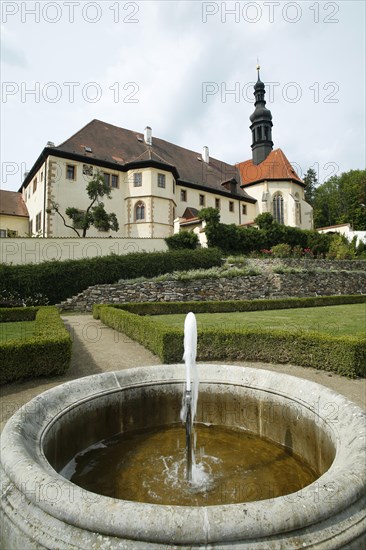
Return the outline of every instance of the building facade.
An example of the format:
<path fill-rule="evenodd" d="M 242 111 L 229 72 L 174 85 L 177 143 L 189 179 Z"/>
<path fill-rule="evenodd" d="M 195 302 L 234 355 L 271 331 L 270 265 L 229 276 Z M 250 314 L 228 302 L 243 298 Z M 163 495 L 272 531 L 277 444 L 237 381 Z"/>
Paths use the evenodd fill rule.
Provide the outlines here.
<path fill-rule="evenodd" d="M 28 235 L 29 229 L 29 218 L 26 206 L 20 193 L 4 190 L 0 190 L 0 238 L 13 237 L 24 237 Z"/>
<path fill-rule="evenodd" d="M 190 228 L 188 215 L 205 207 L 219 208 L 222 223 L 244 225 L 252 223 L 257 215 L 263 212 L 272 212 L 276 220 L 284 224 L 306 229 L 312 228 L 312 208 L 304 200 L 304 185 L 281 150 L 273 150 L 272 133 L 272 115 L 265 105 L 265 89 L 258 72 L 258 80 L 255 86 L 255 110 L 251 117 L 251 129 L 253 138 L 251 159 L 235 165 L 210 157 L 208 147 L 204 147 L 201 154 L 152 136 L 152 129 L 147 126 L 142 134 L 96 120 L 92 121 L 58 147 L 49 141 L 25 179 L 20 190 L 29 213 L 31 234 L 47 237 L 75 236 L 75 230 L 65 227 L 61 217 L 51 209 L 53 203 L 57 203 L 61 214 L 70 206 L 85 211 L 90 202 L 86 192 L 87 183 L 99 170 L 111 188 L 111 199 L 104 201 L 107 212 L 115 212 L 119 223 L 119 232 L 100 232 L 91 226 L 87 236 L 149 237 L 162 238 L 172 235 L 174 231 Z M 68 225 L 73 222 L 65 216 Z"/>

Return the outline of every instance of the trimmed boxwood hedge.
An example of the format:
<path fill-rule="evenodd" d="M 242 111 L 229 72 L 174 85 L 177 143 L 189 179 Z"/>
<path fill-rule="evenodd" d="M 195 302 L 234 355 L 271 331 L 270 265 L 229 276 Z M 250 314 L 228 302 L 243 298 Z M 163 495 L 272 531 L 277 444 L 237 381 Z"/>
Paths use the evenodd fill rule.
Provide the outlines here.
<path fill-rule="evenodd" d="M 69 366 L 71 357 L 71 338 L 60 317 L 56 307 L 40 307 L 40 308 L 19 308 L 25 316 L 28 309 L 34 314 L 35 309 L 35 331 L 33 336 L 23 338 L 0 343 L 1 366 L 0 371 L 0 385 L 22 379 L 63 374 Z M 22 319 L 10 319 L 13 320 L 26 320 L 23 315 Z"/>
<path fill-rule="evenodd" d="M 278 330 L 262 330 L 258 329 L 246 330 L 210 329 L 200 332 L 198 340 L 198 359 L 202 361 L 213 360 L 232 360 L 259 361 L 271 363 L 290 363 L 305 367 L 311 367 L 322 370 L 335 372 L 349 377 L 366 376 L 366 338 L 360 338 L 348 336 L 338 337 L 316 333 L 303 333 Z"/>
<path fill-rule="evenodd" d="M 162 252 L 142 253 L 132 253 L 120 256 L 114 255 L 78 260 L 44 262 L 40 264 L 14 265 L 0 264 L 0 288 L 8 291 L 17 292 L 21 296 L 33 296 L 39 293 L 47 297 L 50 304 L 56 304 L 83 291 L 90 286 L 98 284 L 112 284 L 121 279 L 129 279 L 141 277 L 151 278 L 163 274 L 178 271 L 193 269 L 206 269 L 223 264 L 221 251 L 214 249 L 199 249 L 197 250 L 181 250 Z"/>
<path fill-rule="evenodd" d="M 149 302 L 131 303 L 113 304 L 113 307 L 119 308 L 140 315 L 155 315 L 178 314 L 187 313 L 191 311 L 195 313 L 223 313 L 228 312 L 259 311 L 296 308 L 314 307 L 360 303 L 366 303 L 366 295 L 337 295 L 335 296 L 322 296 L 306 298 L 262 299 L 247 300 L 217 301 L 207 301 L 169 302 Z M 102 305 L 94 303 L 93 310 L 94 317 L 98 318 L 98 309 Z"/>
<path fill-rule="evenodd" d="M 182 360 L 183 351 L 177 353 L 177 349 L 182 348 L 179 344 L 183 337 L 183 330 L 167 327 L 164 323 L 152 320 L 147 317 L 139 316 L 124 310 L 102 305 L 98 309 L 98 316 L 104 324 L 117 330 L 124 333 L 132 339 L 137 341 L 158 356 L 164 364 Z"/>
<path fill-rule="evenodd" d="M 366 339 L 348 336 L 338 337 L 318 333 L 262 329 L 228 329 L 217 328 L 199 330 L 197 356 L 200 361 L 224 360 L 239 361 L 258 361 L 276 363 L 291 363 L 301 366 L 336 372 L 349 377 L 366 376 Z M 118 306 L 94 305 L 94 318 L 100 318 L 102 322 L 136 340 L 158 356 L 165 363 L 181 362 L 183 355 L 183 329 L 172 328 L 162 322 L 150 319 L 146 314 L 198 312 L 212 312 L 213 302 L 185 303 L 124 304 Z M 296 306 L 287 305 L 287 307 L 300 307 L 297 299 L 292 300 L 264 300 L 250 301 L 260 303 L 269 302 L 266 309 L 274 309 L 273 302 L 285 304 L 297 302 Z M 137 314 L 133 306 L 145 306 L 151 306 L 144 309 L 145 316 Z M 304 299 L 309 307 L 314 305 L 314 299 Z M 236 302 L 226 303 L 233 308 L 220 311 L 234 311 L 233 306 Z M 180 310 L 174 309 L 174 305 L 186 306 Z M 327 302 L 319 305 L 330 305 L 329 300 Z M 217 302 L 214 304 L 226 304 L 223 302 Z M 355 297 L 347 297 L 351 300 Z M 169 312 L 167 308 L 172 308 Z"/>
<path fill-rule="evenodd" d="M 35 307 L 17 307 L 15 308 L 0 308 L 0 322 L 8 322 L 33 321 L 39 308 Z"/>

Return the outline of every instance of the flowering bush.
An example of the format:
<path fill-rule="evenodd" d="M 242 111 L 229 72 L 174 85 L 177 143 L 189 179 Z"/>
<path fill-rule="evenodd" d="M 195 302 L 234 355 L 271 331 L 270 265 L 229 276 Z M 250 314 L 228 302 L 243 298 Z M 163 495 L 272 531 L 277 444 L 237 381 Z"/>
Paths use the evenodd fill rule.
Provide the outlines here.
<path fill-rule="evenodd" d="M 305 248 L 303 252 L 304 256 L 304 257 L 309 258 L 313 258 L 314 256 L 314 255 L 313 251 L 309 248 Z"/>
<path fill-rule="evenodd" d="M 48 298 L 44 295 L 40 293 L 36 293 L 31 296 L 21 296 L 19 292 L 15 291 L 3 290 L 0 294 L 0 307 L 5 308 L 25 307 L 34 306 L 44 306 L 49 304 Z"/>
<path fill-rule="evenodd" d="M 294 246 L 292 250 L 292 256 L 296 258 L 301 258 L 303 255 L 303 248 L 301 246 L 297 245 L 298 246 Z"/>
<path fill-rule="evenodd" d="M 291 256 L 291 246 L 288 244 L 282 243 L 284 244 L 279 244 L 272 247 L 272 253 L 274 257 L 279 258 L 287 258 Z"/>

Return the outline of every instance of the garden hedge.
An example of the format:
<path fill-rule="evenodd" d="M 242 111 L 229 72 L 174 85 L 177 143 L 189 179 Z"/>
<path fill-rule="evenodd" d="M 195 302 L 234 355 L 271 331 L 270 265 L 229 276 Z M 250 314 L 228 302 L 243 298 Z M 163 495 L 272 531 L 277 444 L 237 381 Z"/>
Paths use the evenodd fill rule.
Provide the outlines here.
<path fill-rule="evenodd" d="M 35 307 L 16 307 L 12 308 L 0 308 L 0 322 L 10 322 L 27 321 L 31 321 L 35 320 L 36 314 L 39 308 Z"/>
<path fill-rule="evenodd" d="M 41 307 L 40 308 L 15 308 L 23 311 L 23 318 L 18 310 L 18 320 L 29 320 L 27 310 L 31 309 L 33 314 L 36 309 L 35 320 L 35 331 L 33 336 L 25 337 L 20 340 L 11 340 L 0 343 L 1 366 L 0 371 L 0 385 L 22 379 L 63 374 L 69 366 L 71 357 L 71 338 L 60 317 L 56 307 Z"/>
<path fill-rule="evenodd" d="M 120 279 L 131 279 L 143 276 L 149 278 L 170 272 L 201 268 L 206 269 L 223 264 L 221 252 L 216 249 L 199 249 L 197 250 L 179 250 L 163 252 L 142 253 L 132 253 L 120 256 L 114 255 L 89 259 L 45 262 L 40 264 L 14 265 L 0 264 L 0 287 L 6 291 L 16 292 L 23 296 L 42 295 L 48 298 L 50 304 L 55 304 L 75 295 L 92 285 L 116 283 Z"/>
<path fill-rule="evenodd" d="M 113 307 L 100 305 L 98 309 L 98 316 L 104 324 L 117 330 L 124 333 L 132 339 L 137 341 L 158 356 L 164 364 L 182 360 L 183 352 L 180 342 L 183 337 L 183 330 L 168 327 L 163 323 Z"/>
<path fill-rule="evenodd" d="M 197 359 L 201 361 L 259 361 L 271 363 L 292 363 L 301 366 L 336 372 L 349 377 L 366 376 L 366 339 L 348 336 L 338 337 L 323 334 L 298 331 L 290 332 L 286 331 L 255 328 L 247 329 L 233 329 L 211 328 L 198 331 Z M 94 306 L 94 316 L 109 326 L 124 333 L 158 355 L 163 363 L 181 362 L 183 355 L 183 329 L 172 328 L 161 321 L 155 321 L 146 316 L 139 315 L 126 310 L 124 305 L 120 307 L 101 305 Z M 203 310 L 204 305 L 212 305 L 212 302 L 178 303 L 187 308 L 183 311 L 172 310 L 177 314 L 194 310 L 197 305 L 196 313 L 211 310 Z M 161 306 L 159 313 L 168 313 L 164 306 L 172 307 L 179 304 L 151 304 L 151 312 L 158 313 L 157 309 Z M 128 304 L 128 309 L 132 306 L 146 306 L 150 304 Z"/>
<path fill-rule="evenodd" d="M 223 301 L 207 301 L 169 302 L 149 302 L 131 303 L 113 304 L 113 307 L 122 309 L 138 315 L 154 315 L 177 314 L 187 313 L 191 311 L 195 313 L 218 313 L 233 312 L 256 311 L 297 308 L 329 306 L 336 305 L 360 303 L 366 303 L 366 295 L 337 295 L 335 296 L 323 296 L 304 298 L 264 299 Z M 98 318 L 98 311 L 101 306 L 100 304 L 94 304 L 93 309 L 94 317 Z"/>

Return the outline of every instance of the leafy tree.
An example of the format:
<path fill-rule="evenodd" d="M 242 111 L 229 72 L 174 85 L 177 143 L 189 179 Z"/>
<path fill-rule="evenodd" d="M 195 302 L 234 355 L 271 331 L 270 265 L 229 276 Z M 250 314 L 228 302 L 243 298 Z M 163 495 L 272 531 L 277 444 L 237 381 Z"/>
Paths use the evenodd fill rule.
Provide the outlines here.
<path fill-rule="evenodd" d="M 314 227 L 321 227 L 345 223 L 350 223 L 354 230 L 366 230 L 366 170 L 352 170 L 338 176 L 334 176 L 322 184 L 315 190 L 314 199 Z"/>
<path fill-rule="evenodd" d="M 74 207 L 68 207 L 65 211 L 66 216 L 74 223 L 72 225 L 67 222 L 64 216 L 60 211 L 59 204 L 51 200 L 51 208 L 48 209 L 47 212 L 55 211 L 61 218 L 65 227 L 72 229 L 78 236 L 85 237 L 88 229 L 92 226 L 102 231 L 110 231 L 108 230 L 118 231 L 119 227 L 118 221 L 115 213 L 107 213 L 104 204 L 100 199 L 104 197 L 111 199 L 111 190 L 102 173 L 97 172 L 89 182 L 86 187 L 87 194 L 90 200 L 90 203 L 85 211 L 80 210 Z"/>
<path fill-rule="evenodd" d="M 273 216 L 270 212 L 265 212 L 260 214 L 256 217 L 254 221 L 256 225 L 258 225 L 260 229 L 269 229 L 272 224 L 273 224 L 274 220 Z"/>
<path fill-rule="evenodd" d="M 343 235 L 337 234 L 339 235 L 334 235 L 330 244 L 329 251 L 327 255 L 328 258 L 333 259 L 341 260 L 352 259 L 355 257 L 355 252 L 354 248 Z"/>
<path fill-rule="evenodd" d="M 315 194 L 316 187 L 318 184 L 317 176 L 315 170 L 311 168 L 309 168 L 304 177 L 303 180 L 306 185 L 305 191 L 304 193 L 306 202 L 313 206 L 314 202 Z"/>
<path fill-rule="evenodd" d="M 218 209 L 211 207 L 208 207 L 201 209 L 198 214 L 198 217 L 202 220 L 206 221 L 207 224 L 216 225 L 220 224 L 220 213 Z"/>

